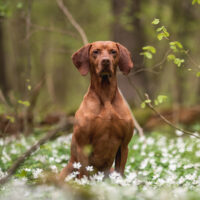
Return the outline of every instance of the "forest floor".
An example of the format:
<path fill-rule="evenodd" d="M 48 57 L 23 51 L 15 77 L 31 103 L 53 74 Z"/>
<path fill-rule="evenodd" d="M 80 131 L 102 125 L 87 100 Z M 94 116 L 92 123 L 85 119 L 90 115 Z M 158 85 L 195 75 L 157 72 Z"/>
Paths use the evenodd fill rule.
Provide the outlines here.
<path fill-rule="evenodd" d="M 71 174 L 68 178 L 68 182 L 67 187 L 60 187 L 50 181 L 43 184 L 41 180 L 49 173 L 58 173 L 66 164 L 69 158 L 70 149 L 71 135 L 65 136 L 61 136 L 41 146 L 39 150 L 32 154 L 18 170 L 14 176 L 6 185 L 0 186 L 0 199 L 5 200 L 18 199 L 22 200 L 27 199 L 77 199 L 79 194 L 79 199 L 146 199 L 171 200 L 175 199 L 188 200 L 200 199 L 200 140 L 193 137 L 184 137 L 179 131 L 175 137 L 168 136 L 160 132 L 151 132 L 145 137 L 140 137 L 136 134 L 129 145 L 129 154 L 125 172 L 125 179 L 115 172 L 112 173 L 108 179 L 103 179 L 104 174 L 100 173 L 93 175 L 90 179 L 84 178 L 80 180 L 76 179 L 77 173 Z M 34 135 L 26 138 L 22 137 L 16 140 L 15 138 L 0 139 L 0 150 L 1 154 L 0 161 L 0 178 L 4 176 L 6 171 L 12 164 L 12 162 L 45 134 L 40 130 L 36 130 Z M 80 167 L 78 163 L 73 166 L 76 168 Z M 92 166 L 87 169 L 92 171 Z"/>

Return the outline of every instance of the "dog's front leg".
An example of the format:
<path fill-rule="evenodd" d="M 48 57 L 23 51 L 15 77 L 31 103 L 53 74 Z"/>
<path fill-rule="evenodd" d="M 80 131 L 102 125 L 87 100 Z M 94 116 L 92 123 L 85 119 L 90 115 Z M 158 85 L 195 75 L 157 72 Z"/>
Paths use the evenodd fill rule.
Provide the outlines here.
<path fill-rule="evenodd" d="M 89 175 L 86 169 L 86 168 L 89 164 L 88 158 L 88 154 L 84 151 L 85 147 L 83 146 L 78 146 L 77 150 L 77 154 L 78 162 L 80 162 L 81 166 L 80 170 L 79 168 L 80 175 L 79 173 L 79 178 L 82 178 L 84 174 L 85 175 L 87 176 Z"/>
<path fill-rule="evenodd" d="M 116 153 L 115 166 L 115 171 L 116 171 L 122 175 L 123 177 L 124 175 L 124 171 L 128 155 L 128 147 L 127 145 L 123 146 L 122 144 L 118 150 L 117 155 Z"/>

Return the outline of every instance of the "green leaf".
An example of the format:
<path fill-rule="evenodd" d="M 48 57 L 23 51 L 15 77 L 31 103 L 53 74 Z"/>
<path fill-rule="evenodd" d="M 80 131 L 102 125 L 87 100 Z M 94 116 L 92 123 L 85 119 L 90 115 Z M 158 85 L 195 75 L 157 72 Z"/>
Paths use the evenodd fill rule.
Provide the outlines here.
<path fill-rule="evenodd" d="M 144 108 L 146 107 L 146 103 L 144 102 L 141 103 L 141 108 L 145 109 Z"/>
<path fill-rule="evenodd" d="M 154 54 L 156 53 L 156 51 L 155 47 L 151 46 L 146 46 L 141 49 L 148 51 L 149 51 Z"/>
<path fill-rule="evenodd" d="M 155 25 L 159 24 L 160 20 L 156 18 L 154 18 L 154 20 L 152 22 L 153 25 Z"/>
<path fill-rule="evenodd" d="M 183 62 L 184 64 L 184 59 L 176 58 L 175 57 L 174 64 L 176 64 L 179 68 Z"/>
<path fill-rule="evenodd" d="M 170 47 L 173 51 L 174 52 L 178 52 L 180 48 L 181 50 L 183 47 L 181 43 L 177 41 L 173 41 L 175 42 L 171 42 L 169 43 Z"/>
<path fill-rule="evenodd" d="M 176 58 L 175 55 L 171 54 L 170 53 L 167 57 L 168 60 L 171 61 L 169 60 L 174 60 Z"/>
<path fill-rule="evenodd" d="M 7 119 L 12 123 L 14 123 L 15 122 L 15 118 L 12 116 L 7 115 L 6 118 Z"/>
<path fill-rule="evenodd" d="M 140 53 L 140 55 L 144 55 L 146 58 L 151 59 L 152 59 L 152 54 L 149 52 L 148 51 Z"/>
<path fill-rule="evenodd" d="M 192 3 L 192 5 L 196 4 L 200 4 L 200 0 L 193 0 Z"/>
<path fill-rule="evenodd" d="M 28 85 L 27 88 L 29 91 L 32 89 L 31 85 Z"/>
<path fill-rule="evenodd" d="M 200 77 L 200 71 L 195 74 L 197 75 L 195 76 Z"/>
<path fill-rule="evenodd" d="M 28 101 L 26 101 L 18 100 L 18 103 L 23 105 L 27 107 L 31 106 L 30 105 L 30 102 Z"/>
<path fill-rule="evenodd" d="M 156 31 L 159 32 L 163 31 L 164 27 L 164 26 L 157 28 Z"/>
<path fill-rule="evenodd" d="M 165 33 L 159 33 L 157 36 L 158 40 L 162 40 L 165 35 L 163 34 Z"/>
<path fill-rule="evenodd" d="M 159 103 L 162 103 L 168 99 L 168 97 L 164 95 L 158 95 L 157 99 Z"/>

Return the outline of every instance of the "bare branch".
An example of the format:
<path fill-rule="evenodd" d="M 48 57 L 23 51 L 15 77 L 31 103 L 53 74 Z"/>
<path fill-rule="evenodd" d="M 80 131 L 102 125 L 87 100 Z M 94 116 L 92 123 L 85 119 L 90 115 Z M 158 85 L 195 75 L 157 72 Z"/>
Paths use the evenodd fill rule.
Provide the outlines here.
<path fill-rule="evenodd" d="M 187 131 L 176 126 L 162 115 L 154 108 L 150 101 L 147 101 L 151 103 L 149 103 L 145 102 L 148 107 L 154 112 L 167 124 L 171 126 L 171 127 L 184 133 L 195 137 L 200 139 L 200 137 L 189 131 Z M 133 82 L 131 82 L 131 81 L 128 77 L 128 80 L 130 84 L 135 90 L 139 98 L 142 102 L 146 100 L 150 100 L 148 94 L 144 94 L 144 96 L 143 96 Z"/>
<path fill-rule="evenodd" d="M 173 128 L 182 132 L 191 136 L 193 136 L 199 139 L 200 139 L 200 137 L 189 131 L 187 131 L 176 126 L 162 115 L 154 108 L 150 101 L 148 101 L 148 104 L 146 101 L 146 105 L 158 115 L 164 122 Z M 148 94 L 145 94 L 146 100 L 150 100 Z"/>
<path fill-rule="evenodd" d="M 88 40 L 86 35 L 84 31 L 81 27 L 75 20 L 71 14 L 66 6 L 64 5 L 63 0 L 56 0 L 59 8 L 63 11 L 64 15 L 67 17 L 70 22 L 79 33 L 82 39 L 84 45 L 88 43 Z"/>

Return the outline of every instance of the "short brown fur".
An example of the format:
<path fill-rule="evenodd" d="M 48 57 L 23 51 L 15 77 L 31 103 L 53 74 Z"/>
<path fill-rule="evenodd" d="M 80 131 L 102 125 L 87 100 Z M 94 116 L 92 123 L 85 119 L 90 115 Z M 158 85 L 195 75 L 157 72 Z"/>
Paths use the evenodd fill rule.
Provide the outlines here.
<path fill-rule="evenodd" d="M 85 167 L 88 166 L 93 166 L 96 171 L 103 171 L 107 176 L 115 160 L 115 170 L 123 176 L 128 154 L 128 143 L 130 142 L 133 132 L 134 127 L 131 112 L 125 100 L 118 89 L 116 76 L 117 66 L 124 74 L 128 74 L 133 66 L 129 51 L 123 46 L 117 43 L 109 41 L 98 41 L 85 46 L 73 54 L 72 59 L 74 64 L 83 76 L 90 72 L 91 79 L 91 83 L 87 92 L 78 110 L 75 115 L 75 121 L 71 147 L 71 157 L 66 167 L 61 171 L 60 178 L 62 180 L 74 170 L 73 165 L 74 162 L 80 162 L 82 166 L 79 170 L 79 178 L 83 177 L 83 175 L 89 175 Z M 87 148 L 91 151 L 86 151 Z"/>

